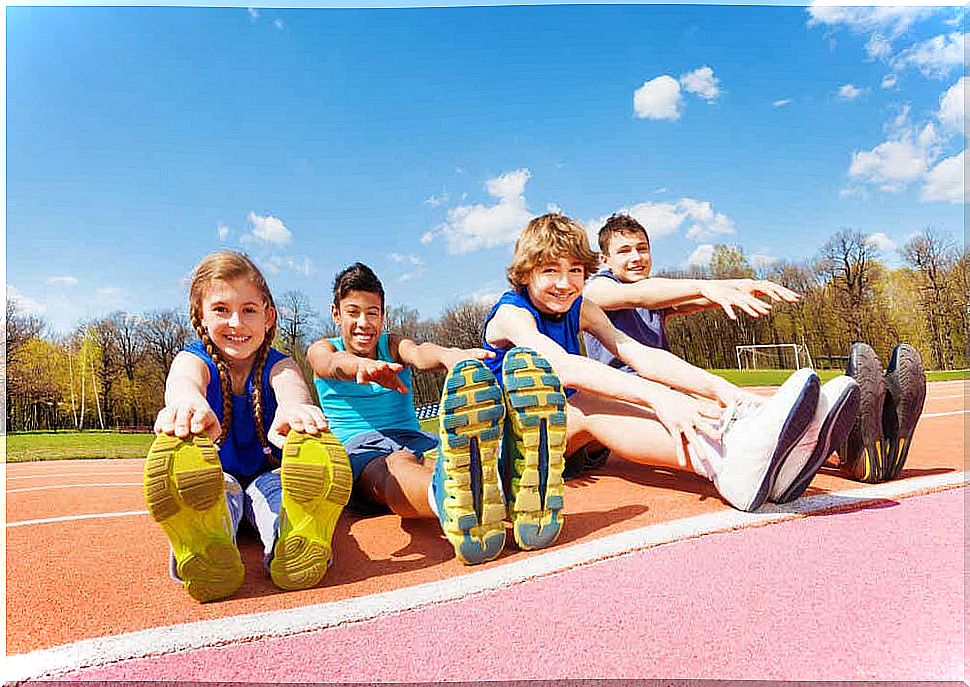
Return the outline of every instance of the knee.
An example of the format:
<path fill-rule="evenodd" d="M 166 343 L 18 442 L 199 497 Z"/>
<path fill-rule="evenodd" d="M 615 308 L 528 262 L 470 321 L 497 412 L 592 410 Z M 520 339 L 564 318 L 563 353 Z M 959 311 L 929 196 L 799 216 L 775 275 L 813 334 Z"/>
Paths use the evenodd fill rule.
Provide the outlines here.
<path fill-rule="evenodd" d="M 409 451 L 400 450 L 402 451 L 396 451 L 386 456 L 386 462 L 387 470 L 392 477 L 398 478 L 402 473 L 415 465 L 419 465 L 420 462 L 414 454 Z"/>

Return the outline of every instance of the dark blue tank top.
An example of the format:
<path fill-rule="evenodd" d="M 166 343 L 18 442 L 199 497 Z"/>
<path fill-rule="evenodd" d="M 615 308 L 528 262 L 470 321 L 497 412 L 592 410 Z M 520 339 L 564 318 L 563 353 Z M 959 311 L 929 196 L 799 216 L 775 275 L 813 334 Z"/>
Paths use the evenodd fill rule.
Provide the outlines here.
<path fill-rule="evenodd" d="M 274 465 L 264 453 L 262 444 L 257 436 L 252 405 L 253 372 L 246 381 L 245 395 L 232 395 L 232 425 L 224 442 L 219 449 L 219 457 L 224 471 L 241 481 L 244 485 L 260 474 L 272 469 Z M 206 400 L 212 408 L 221 424 L 223 420 L 222 390 L 216 365 L 200 341 L 195 341 L 184 349 L 203 360 L 209 371 L 209 381 L 206 391 Z M 268 431 L 275 416 L 278 404 L 275 394 L 269 382 L 270 373 L 274 365 L 288 356 L 270 347 L 262 375 L 262 417 L 264 433 Z M 272 453 L 278 464 L 281 457 L 281 450 L 270 444 Z"/>
<path fill-rule="evenodd" d="M 670 349 L 664 325 L 665 311 L 642 308 L 626 308 L 604 311 L 608 318 L 615 327 L 643 345 L 669 351 Z M 634 371 L 622 361 L 614 356 L 601 342 L 589 333 L 584 333 L 587 356 L 615 368 L 630 372 Z M 619 283 L 623 283 L 610 271 L 605 269 L 595 274 L 590 279 L 607 278 Z"/>
<path fill-rule="evenodd" d="M 484 361 L 486 365 L 495 375 L 500 385 L 502 384 L 502 366 L 505 355 L 510 349 L 495 348 L 486 341 L 484 331 L 500 306 L 507 304 L 524 309 L 532 315 L 538 330 L 560 345 L 567 353 L 580 355 L 580 315 L 582 304 L 582 297 L 578 297 L 564 316 L 554 317 L 540 312 L 530 301 L 526 290 L 520 292 L 506 291 L 491 309 L 483 325 L 482 342 L 484 348 L 495 353 L 495 357 Z M 567 397 L 573 394 L 576 389 L 566 388 Z"/>

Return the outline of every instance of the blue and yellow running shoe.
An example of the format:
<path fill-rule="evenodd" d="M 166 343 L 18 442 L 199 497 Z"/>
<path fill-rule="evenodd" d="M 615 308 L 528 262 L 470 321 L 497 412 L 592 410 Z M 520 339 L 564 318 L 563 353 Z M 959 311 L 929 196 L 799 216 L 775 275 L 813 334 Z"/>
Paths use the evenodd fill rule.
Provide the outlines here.
<path fill-rule="evenodd" d="M 458 559 L 466 564 L 478 564 L 494 559 L 501 553 L 505 543 L 505 505 L 499 482 L 498 455 L 500 449 L 502 424 L 505 412 L 501 390 L 494 376 L 486 366 L 477 360 L 470 359 L 459 362 L 451 369 L 445 381 L 439 408 L 439 454 L 433 478 L 433 488 L 440 524 Z"/>
<path fill-rule="evenodd" d="M 566 428 L 565 398 L 560 380 L 548 362 L 532 349 L 517 347 L 507 353 L 503 362 L 503 383 L 508 414 L 505 442 L 505 468 L 509 475 L 507 492 L 515 541 L 521 549 L 529 550 L 547 547 L 558 537 L 563 525 L 563 477 Z"/>
<path fill-rule="evenodd" d="M 269 567 L 271 578 L 278 587 L 288 590 L 304 589 L 317 585 L 327 570 L 331 560 L 333 535 L 338 517 L 350 498 L 352 483 L 352 473 L 348 457 L 342 445 L 330 432 L 312 435 L 290 430 L 286 437 L 281 468 L 282 495 L 277 537 Z"/>
<path fill-rule="evenodd" d="M 211 438 L 203 435 L 192 436 L 185 440 L 169 435 L 161 434 L 156 437 L 149 451 L 144 468 L 144 496 L 151 517 L 160 524 L 170 543 L 175 561 L 174 572 L 192 597 L 201 602 L 212 601 L 230 596 L 242 585 L 245 572 L 233 535 L 233 529 L 225 498 L 225 482 L 220 462 Z"/>

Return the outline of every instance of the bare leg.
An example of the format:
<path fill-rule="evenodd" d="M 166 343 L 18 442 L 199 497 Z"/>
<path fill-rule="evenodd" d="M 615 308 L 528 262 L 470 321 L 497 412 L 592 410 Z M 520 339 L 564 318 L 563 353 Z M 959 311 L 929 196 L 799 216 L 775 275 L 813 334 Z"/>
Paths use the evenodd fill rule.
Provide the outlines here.
<path fill-rule="evenodd" d="M 642 407 L 624 402 L 579 391 L 568 398 L 567 413 L 567 453 L 576 450 L 593 439 L 609 448 L 614 455 L 633 462 L 651 465 L 673 467 L 693 471 L 689 466 L 685 468 L 678 463 L 675 440 L 653 412 Z"/>
<path fill-rule="evenodd" d="M 401 450 L 373 460 L 366 465 L 360 477 L 359 486 L 368 499 L 387 506 L 396 514 L 404 518 L 436 518 L 428 502 L 428 491 L 433 472 L 433 466 L 419 462 L 415 455 L 408 451 Z"/>

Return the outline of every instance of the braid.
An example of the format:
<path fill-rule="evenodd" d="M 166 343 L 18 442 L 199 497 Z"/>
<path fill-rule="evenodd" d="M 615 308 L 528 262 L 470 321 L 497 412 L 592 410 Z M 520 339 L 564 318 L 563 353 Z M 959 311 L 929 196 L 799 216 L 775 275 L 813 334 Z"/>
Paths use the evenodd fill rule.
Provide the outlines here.
<path fill-rule="evenodd" d="M 231 380 L 227 364 L 222 359 L 217 348 L 212 342 L 207 331 L 203 326 L 199 315 L 195 308 L 191 308 L 190 315 L 192 325 L 203 343 L 206 351 L 215 362 L 222 392 L 222 414 L 221 433 L 215 443 L 221 445 L 228 435 L 232 420 L 232 399 Z"/>
<path fill-rule="evenodd" d="M 275 322 L 267 331 L 263 342 L 257 354 L 253 370 L 252 400 L 253 416 L 257 435 L 263 447 L 263 451 L 269 461 L 275 464 L 276 460 L 272 453 L 264 431 L 262 412 L 262 377 L 271 344 L 275 337 L 276 327 Z"/>

